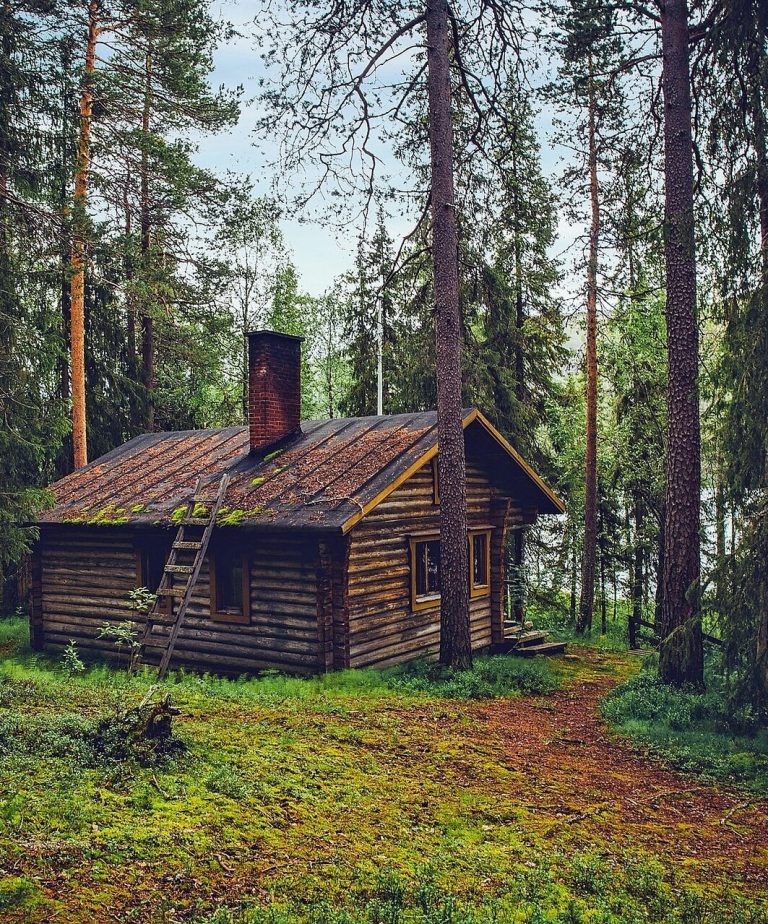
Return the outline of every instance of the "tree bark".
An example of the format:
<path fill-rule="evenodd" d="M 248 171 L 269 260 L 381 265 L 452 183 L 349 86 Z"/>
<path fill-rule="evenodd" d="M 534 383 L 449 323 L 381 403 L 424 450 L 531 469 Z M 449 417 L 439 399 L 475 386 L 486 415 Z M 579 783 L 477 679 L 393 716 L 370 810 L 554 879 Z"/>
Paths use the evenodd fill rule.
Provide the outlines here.
<path fill-rule="evenodd" d="M 688 11 L 686 0 L 667 0 L 662 7 L 661 27 L 663 60 L 665 199 L 665 252 L 667 296 L 668 376 L 668 430 L 665 546 L 662 603 L 662 642 L 660 654 L 660 675 L 665 683 L 703 685 L 703 646 L 698 599 L 700 570 L 700 506 L 701 478 L 695 245 L 694 228 L 693 173 Z"/>
<path fill-rule="evenodd" d="M 658 542 L 658 554 L 655 572 L 656 582 L 654 600 L 654 629 L 657 636 L 661 637 L 662 629 L 663 590 L 664 576 L 664 560 L 666 543 L 665 539 L 666 523 L 665 511 L 663 509 L 661 512 Z"/>
<path fill-rule="evenodd" d="M 598 516 L 597 505 L 597 397 L 598 375 L 597 346 L 597 285 L 598 251 L 600 228 L 596 136 L 596 103 L 592 70 L 592 62 L 590 58 L 588 131 L 591 215 L 587 284 L 586 368 L 587 376 L 586 415 L 584 539 L 581 594 L 577 632 L 591 631 L 593 617 Z"/>
<path fill-rule="evenodd" d="M 427 0 L 426 11 L 431 182 L 432 241 L 434 275 L 437 376 L 437 402 L 440 488 L 441 584 L 441 624 L 440 663 L 462 669 L 470 666 L 472 660 L 469 613 L 469 587 L 464 440 L 461 401 L 461 323 L 459 302 L 458 239 L 454 195 L 453 146 L 450 77 L 448 6 L 446 0 Z"/>
<path fill-rule="evenodd" d="M 71 252 L 70 306 L 71 394 L 73 461 L 74 469 L 87 464 L 86 401 L 85 374 L 85 232 L 90 156 L 91 128 L 93 104 L 93 87 L 100 6 L 99 0 L 90 0 L 88 7 L 88 23 L 85 60 L 79 107 L 80 123 L 75 178 L 73 209 L 73 238 Z"/>

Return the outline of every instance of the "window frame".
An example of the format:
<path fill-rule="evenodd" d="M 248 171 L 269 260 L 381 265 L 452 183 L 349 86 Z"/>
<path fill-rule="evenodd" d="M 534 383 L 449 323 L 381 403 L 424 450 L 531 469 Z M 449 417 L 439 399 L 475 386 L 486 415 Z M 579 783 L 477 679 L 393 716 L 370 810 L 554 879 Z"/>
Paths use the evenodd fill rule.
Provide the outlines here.
<path fill-rule="evenodd" d="M 468 549 L 469 579 L 469 592 L 470 600 L 482 598 L 490 595 L 492 578 L 491 563 L 491 543 L 493 526 L 469 527 L 467 531 Z M 414 534 L 409 536 L 410 597 L 411 611 L 415 613 L 439 607 L 441 600 L 441 593 L 420 596 L 416 594 L 417 580 L 416 570 L 417 552 L 416 547 L 420 544 L 435 541 L 440 542 L 439 530 L 430 532 Z M 474 538 L 480 535 L 485 536 L 485 556 L 487 584 L 475 584 L 474 577 Z"/>
<path fill-rule="evenodd" d="M 468 529 L 469 558 L 470 599 L 476 599 L 490 595 L 491 585 L 491 537 L 492 529 L 488 527 L 481 527 Z M 483 584 L 475 584 L 474 569 L 475 562 L 474 539 L 480 536 L 485 536 L 485 565 L 487 582 Z"/>
<path fill-rule="evenodd" d="M 212 621 L 236 624 L 250 624 L 251 620 L 250 593 L 250 556 L 241 550 L 224 546 L 211 550 L 209 560 L 210 617 Z M 221 559 L 225 558 L 233 561 L 239 558 L 242 565 L 242 613 L 235 613 L 220 609 L 219 581 L 216 574 L 222 570 Z"/>
<path fill-rule="evenodd" d="M 410 586 L 411 608 L 412 612 L 418 612 L 439 607 L 441 600 L 441 592 L 417 596 L 417 571 L 416 567 L 417 557 L 417 545 L 440 541 L 439 531 L 426 534 L 415 534 L 408 537 L 409 545 L 410 575 Z"/>

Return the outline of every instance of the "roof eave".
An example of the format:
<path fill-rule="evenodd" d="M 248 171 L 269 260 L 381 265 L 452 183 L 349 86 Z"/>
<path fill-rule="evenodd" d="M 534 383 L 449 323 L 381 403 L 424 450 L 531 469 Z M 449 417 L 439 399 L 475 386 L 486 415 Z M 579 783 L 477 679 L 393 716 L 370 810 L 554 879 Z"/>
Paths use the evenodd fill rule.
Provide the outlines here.
<path fill-rule="evenodd" d="M 232 525 L 219 525 L 216 529 L 222 531 L 247 530 L 251 532 L 293 532 L 297 531 L 340 535 L 343 531 L 343 524 L 339 523 L 329 524 L 299 524 L 277 523 L 261 523 L 254 521 L 243 521 Z M 177 530 L 179 525 L 171 522 L 157 521 L 133 521 L 125 523 L 93 523 L 59 520 L 38 520 L 40 521 L 20 525 L 31 528 L 53 527 L 62 528 L 62 527 L 98 530 L 103 530 L 112 528 L 134 530 L 160 529 Z"/>
<path fill-rule="evenodd" d="M 499 444 L 504 451 L 515 461 L 555 509 L 542 512 L 560 514 L 566 511 L 565 504 L 483 414 L 478 408 L 472 408 L 462 419 L 463 430 L 477 420 L 484 428 Z M 344 523 L 341 528 L 344 534 L 348 533 L 354 526 L 436 455 L 438 451 L 437 439 L 427 450 L 358 511 L 351 515 Z"/>

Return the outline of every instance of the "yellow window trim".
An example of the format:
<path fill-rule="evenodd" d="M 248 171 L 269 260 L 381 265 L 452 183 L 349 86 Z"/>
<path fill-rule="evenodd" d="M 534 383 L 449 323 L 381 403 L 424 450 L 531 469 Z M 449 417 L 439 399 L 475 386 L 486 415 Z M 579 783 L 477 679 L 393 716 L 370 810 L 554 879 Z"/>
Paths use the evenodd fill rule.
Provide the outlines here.
<path fill-rule="evenodd" d="M 491 562 L 490 552 L 491 546 L 491 528 L 473 528 L 468 530 L 469 556 L 470 596 L 471 599 L 481 598 L 490 594 Z M 485 559 L 486 573 L 488 580 L 487 584 L 475 585 L 474 580 L 474 538 L 480 535 L 486 536 L 485 549 Z"/>
<path fill-rule="evenodd" d="M 490 595 L 491 558 L 491 535 L 493 527 L 487 526 L 468 528 L 467 534 L 469 555 L 470 600 Z M 441 593 L 418 597 L 416 591 L 416 545 L 426 542 L 439 540 L 439 530 L 409 535 L 410 599 L 412 612 L 420 612 L 425 610 L 438 608 L 441 601 Z M 474 547 L 473 538 L 477 535 L 486 535 L 486 573 L 489 579 L 488 584 L 480 585 L 474 585 Z"/>

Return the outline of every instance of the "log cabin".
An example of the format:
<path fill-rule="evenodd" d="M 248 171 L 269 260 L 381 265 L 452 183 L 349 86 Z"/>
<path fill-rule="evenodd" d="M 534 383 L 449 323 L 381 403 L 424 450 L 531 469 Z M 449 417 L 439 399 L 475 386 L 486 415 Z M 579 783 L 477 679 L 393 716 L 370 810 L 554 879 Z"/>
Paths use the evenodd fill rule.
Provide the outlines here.
<path fill-rule="evenodd" d="M 61 650 L 71 639 L 85 656 L 111 658 L 115 643 L 104 637 L 103 627 L 138 620 L 128 596 L 136 588 L 158 589 L 172 549 L 179 544 L 179 524 L 196 521 L 193 505 L 211 510 L 225 475 L 227 488 L 211 521 L 210 535 L 173 648 L 172 664 L 229 675 L 268 669 L 304 673 L 370 665 L 385 666 L 438 653 L 440 628 L 439 455 L 436 412 L 300 421 L 301 339 L 266 330 L 249 334 L 249 426 L 142 434 L 52 485 L 56 505 L 42 515 L 32 561 L 30 622 L 33 647 Z M 472 646 L 478 652 L 504 640 L 505 549 L 509 531 L 534 522 L 538 515 L 562 513 L 563 503 L 476 407 L 464 411 Z"/>

